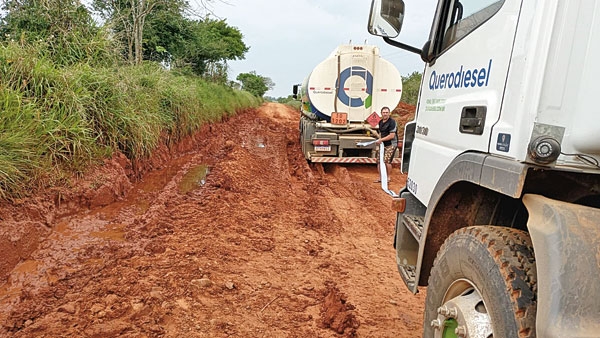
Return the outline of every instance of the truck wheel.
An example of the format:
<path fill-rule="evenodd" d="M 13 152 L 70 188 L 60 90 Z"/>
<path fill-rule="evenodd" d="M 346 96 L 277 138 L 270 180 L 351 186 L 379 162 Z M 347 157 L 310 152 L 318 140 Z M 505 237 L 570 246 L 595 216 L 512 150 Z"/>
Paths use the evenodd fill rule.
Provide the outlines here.
<path fill-rule="evenodd" d="M 305 120 L 303 116 L 302 118 L 301 116 L 299 124 L 300 123 L 299 129 L 300 133 L 300 143 L 302 152 L 306 159 L 306 154 L 305 137 L 304 132 L 305 134 Z"/>
<path fill-rule="evenodd" d="M 434 262 L 429 279 L 425 308 L 424 337 L 514 338 L 535 337 L 536 295 L 536 269 L 531 240 L 526 232 L 509 228 L 492 226 L 474 226 L 460 229 L 453 233 L 442 246 Z"/>

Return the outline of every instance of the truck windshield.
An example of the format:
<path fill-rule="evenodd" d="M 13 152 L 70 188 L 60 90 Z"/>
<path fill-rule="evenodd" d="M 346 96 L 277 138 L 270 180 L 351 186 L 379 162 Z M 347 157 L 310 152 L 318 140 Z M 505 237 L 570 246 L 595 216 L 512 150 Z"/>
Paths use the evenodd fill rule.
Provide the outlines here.
<path fill-rule="evenodd" d="M 442 51 L 461 39 L 490 18 L 499 10 L 504 2 L 504 0 L 464 0 L 457 1 L 452 9 L 447 22 L 443 40 Z"/>

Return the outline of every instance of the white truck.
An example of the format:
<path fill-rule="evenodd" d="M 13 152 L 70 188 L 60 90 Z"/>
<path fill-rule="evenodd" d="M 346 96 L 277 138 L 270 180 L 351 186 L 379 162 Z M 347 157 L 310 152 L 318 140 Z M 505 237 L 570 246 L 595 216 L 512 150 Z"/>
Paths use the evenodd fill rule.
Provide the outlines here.
<path fill-rule="evenodd" d="M 296 84 L 293 89 L 294 98 L 301 98 L 300 139 L 303 153 L 307 160 L 316 163 L 376 163 L 375 155 L 376 149 L 374 144 L 367 146 L 361 145 L 376 139 L 381 107 L 388 106 L 392 111 L 400 100 L 402 92 L 402 79 L 396 67 L 380 56 L 378 47 L 370 45 L 358 45 L 348 44 L 337 47 L 330 56 L 316 66 L 300 86 Z"/>
<path fill-rule="evenodd" d="M 403 0 L 373 0 L 368 30 L 391 44 L 419 54 L 425 63 L 415 120 L 406 125 L 401 170 L 407 173 L 407 182 L 391 205 L 397 213 L 394 242 L 398 270 L 407 287 L 415 294 L 421 286 L 427 286 L 423 337 L 600 337 L 600 106 L 596 101 L 600 86 L 600 1 L 524 0 L 439 0 L 428 40 L 421 50 L 393 40 L 401 30 L 405 6 Z"/>

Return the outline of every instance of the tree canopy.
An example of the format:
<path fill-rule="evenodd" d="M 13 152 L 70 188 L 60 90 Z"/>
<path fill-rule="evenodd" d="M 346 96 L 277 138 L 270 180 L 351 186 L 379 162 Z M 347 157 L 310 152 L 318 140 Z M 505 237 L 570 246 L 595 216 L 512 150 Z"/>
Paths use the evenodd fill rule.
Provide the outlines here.
<path fill-rule="evenodd" d="M 236 79 L 241 82 L 243 90 L 247 91 L 258 97 L 263 97 L 266 92 L 274 87 L 275 84 L 273 82 L 270 78 L 259 75 L 254 71 L 247 73 L 240 73 Z"/>
<path fill-rule="evenodd" d="M 168 63 L 179 68 L 187 68 L 196 74 L 205 76 L 219 82 L 225 82 L 227 78 L 227 72 L 226 62 L 230 60 L 239 60 L 244 59 L 245 54 L 249 49 L 243 41 L 243 35 L 237 28 L 229 26 L 224 20 L 215 20 L 208 18 L 201 20 L 190 20 L 173 12 L 163 11 L 149 19 L 147 23 L 147 36 L 145 40 L 145 55 L 147 59 Z"/>
<path fill-rule="evenodd" d="M 243 41 L 243 35 L 237 28 L 229 26 L 225 20 L 215 20 L 208 17 L 201 20 L 194 20 L 189 18 L 184 14 L 191 8 L 186 0 L 143 0 L 139 1 L 123 0 L 93 0 L 93 7 L 105 21 L 111 24 L 115 33 L 125 47 L 123 53 L 131 63 L 138 63 L 142 60 L 151 60 L 163 63 L 173 67 L 190 69 L 192 73 L 204 76 L 220 82 L 226 82 L 227 76 L 227 61 L 243 59 L 249 49 Z"/>

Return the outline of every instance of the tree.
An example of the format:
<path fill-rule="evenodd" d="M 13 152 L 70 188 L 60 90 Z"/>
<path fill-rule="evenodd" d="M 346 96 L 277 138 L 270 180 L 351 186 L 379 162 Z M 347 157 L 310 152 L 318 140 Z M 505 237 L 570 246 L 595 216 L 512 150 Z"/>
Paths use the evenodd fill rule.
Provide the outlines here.
<path fill-rule="evenodd" d="M 240 73 L 236 79 L 242 83 L 242 89 L 249 92 L 254 95 L 258 97 L 262 97 L 268 90 L 272 89 L 275 85 L 270 78 L 259 75 L 254 71 L 249 72 L 251 73 Z"/>
<path fill-rule="evenodd" d="M 403 92 L 401 101 L 409 104 L 414 105 L 413 106 L 417 104 L 418 96 L 422 77 L 421 73 L 414 71 L 413 73 L 407 76 L 402 76 L 403 84 Z"/>
<path fill-rule="evenodd" d="M 237 28 L 229 26 L 224 20 L 215 20 L 208 18 L 201 21 L 196 21 L 193 26 L 194 32 L 194 38 L 185 50 L 182 60 L 186 61 L 193 65 L 197 73 L 211 76 L 220 75 L 219 71 L 226 71 L 226 67 L 218 66 L 224 64 L 229 60 L 239 60 L 244 59 L 245 54 L 249 49 L 243 41 L 243 35 Z"/>
<path fill-rule="evenodd" d="M 190 20 L 184 17 L 182 13 L 177 13 L 173 11 L 160 11 L 147 20 L 148 27 L 145 41 L 146 58 L 163 61 L 170 61 L 174 67 L 191 69 L 193 73 L 207 77 L 214 81 L 225 83 L 227 79 L 227 61 L 243 59 L 245 54 L 249 49 L 242 40 L 243 36 L 237 28 L 229 26 L 224 20 L 215 20 L 208 18 L 201 20 Z M 156 52 L 161 46 L 167 53 L 160 54 Z"/>
<path fill-rule="evenodd" d="M 168 5 L 164 5 L 158 6 L 153 14 L 147 18 L 144 32 L 143 47 L 143 59 L 169 64 L 172 65 L 178 50 L 183 48 L 191 38 L 190 20 L 184 17 L 185 4 L 181 3 L 175 3 Z"/>
<path fill-rule="evenodd" d="M 243 59 L 245 54 L 249 49 L 242 40 L 243 36 L 237 28 L 227 25 L 224 20 L 215 20 L 208 18 L 201 20 L 190 20 L 185 14 L 191 10 L 187 0 L 93 0 L 93 7 L 105 20 L 112 23 L 113 29 L 122 40 L 126 48 L 124 53 L 131 62 L 137 64 L 144 60 L 150 60 L 167 63 L 174 67 L 191 69 L 194 74 L 201 75 L 224 83 L 227 79 L 227 60 Z M 203 1 L 202 6 L 207 6 Z"/>
<path fill-rule="evenodd" d="M 127 58 L 131 63 L 140 64 L 143 59 L 143 44 L 144 30 L 146 19 L 157 7 L 162 6 L 168 7 L 171 6 L 187 6 L 187 1 L 183 0 L 93 0 L 92 6 L 97 13 L 105 20 L 112 23 L 117 31 L 122 32 L 127 48 Z"/>
<path fill-rule="evenodd" d="M 280 97 L 276 99 L 276 102 L 281 103 L 286 103 L 292 101 L 293 101 L 297 100 L 293 98 L 293 95 L 289 95 L 286 97 Z"/>

